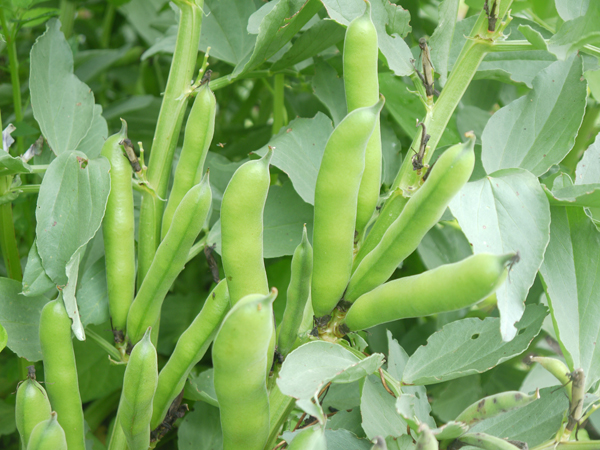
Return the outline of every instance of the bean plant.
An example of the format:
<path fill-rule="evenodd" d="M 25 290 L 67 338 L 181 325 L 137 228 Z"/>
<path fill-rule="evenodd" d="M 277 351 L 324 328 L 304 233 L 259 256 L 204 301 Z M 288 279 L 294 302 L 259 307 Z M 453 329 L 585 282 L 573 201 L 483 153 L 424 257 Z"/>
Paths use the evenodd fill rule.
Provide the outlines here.
<path fill-rule="evenodd" d="M 172 0 L 0 0 L 0 125 L 3 149 L 0 160 L 0 449 L 81 450 L 211 449 L 215 450 L 338 449 L 421 450 L 477 448 L 489 450 L 600 449 L 600 289 L 600 2 L 595 0 Z"/>

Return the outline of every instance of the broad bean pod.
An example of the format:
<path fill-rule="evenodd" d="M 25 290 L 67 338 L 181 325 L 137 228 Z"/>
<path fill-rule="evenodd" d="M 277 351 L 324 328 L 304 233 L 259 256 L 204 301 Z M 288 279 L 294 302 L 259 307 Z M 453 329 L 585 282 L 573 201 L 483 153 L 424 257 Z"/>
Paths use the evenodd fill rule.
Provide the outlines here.
<path fill-rule="evenodd" d="M 199 234 L 205 222 L 210 209 L 212 195 L 208 175 L 207 174 L 200 183 L 188 191 L 175 212 L 172 225 L 158 249 L 148 272 L 130 308 L 127 321 L 127 334 L 131 344 L 137 343 L 143 336 L 147 328 L 154 325 L 159 318 L 162 304 L 170 287 L 184 267 L 191 247 Z"/>
<path fill-rule="evenodd" d="M 276 297 L 277 292 L 274 288 L 269 295 L 253 294 L 245 297 L 235 304 L 225 318 L 214 341 L 212 352 L 214 371 L 214 384 L 217 397 L 219 403 L 224 450 L 262 450 L 268 440 L 270 423 L 269 404 L 266 381 L 268 370 L 268 348 L 274 332 L 272 304 Z"/>
<path fill-rule="evenodd" d="M 523 407 L 540 398 L 539 389 L 533 394 L 529 395 L 516 391 L 508 391 L 486 397 L 470 405 L 462 412 L 458 415 L 455 421 L 464 423 L 471 425 L 479 421 L 490 418 L 507 411 Z"/>
<path fill-rule="evenodd" d="M 103 222 L 103 232 L 105 252 L 107 286 L 109 301 L 109 309 L 113 328 L 116 332 L 115 337 L 123 338 L 127 321 L 127 315 L 135 294 L 135 249 L 134 226 L 134 210 L 132 184 L 132 169 L 128 158 L 124 155 L 120 142 L 127 138 L 127 127 L 126 122 L 122 120 L 122 128 L 118 133 L 109 137 L 105 142 L 102 149 L 102 155 L 108 159 L 111 165 L 110 174 L 110 182 L 111 186 Z"/>
<path fill-rule="evenodd" d="M 531 357 L 531 361 L 539 363 L 542 367 L 555 376 L 560 383 L 564 385 L 568 395 L 570 400 L 572 396 L 572 386 L 570 383 L 570 372 L 567 366 L 561 361 L 555 358 L 536 356 Z"/>
<path fill-rule="evenodd" d="M 308 449 L 313 450 L 327 450 L 327 444 L 323 430 L 318 425 L 303 430 L 293 438 L 287 450 L 304 450 Z"/>
<path fill-rule="evenodd" d="M 52 407 L 58 414 L 59 422 L 65 433 L 69 450 L 85 450 L 84 423 L 82 404 L 78 383 L 77 370 L 71 335 L 71 320 L 68 316 L 62 300 L 62 295 L 58 299 L 48 302 L 42 310 L 40 321 L 40 341 L 42 352 L 46 387 Z"/>
<path fill-rule="evenodd" d="M 45 389 L 34 378 L 28 378 L 19 385 L 16 396 L 15 412 L 16 426 L 21 438 L 22 448 L 26 450 L 32 430 L 37 424 L 51 418 L 51 406 Z"/>
<path fill-rule="evenodd" d="M 458 438 L 459 441 L 464 444 L 474 446 L 486 450 L 520 450 L 520 448 L 504 439 L 484 433 L 468 433 Z"/>
<path fill-rule="evenodd" d="M 249 161 L 238 168 L 231 179 L 223 195 L 221 210 L 221 226 L 222 260 L 224 270 L 227 280 L 231 304 L 235 304 L 242 298 L 250 294 L 268 294 L 268 284 L 263 257 L 263 214 L 270 183 L 269 165 L 273 152 L 270 148 L 265 156 L 258 160 Z"/>
<path fill-rule="evenodd" d="M 347 105 L 349 113 L 358 108 L 371 106 L 378 101 L 379 93 L 378 73 L 377 69 L 378 61 L 378 41 L 376 29 L 371 19 L 371 4 L 367 1 L 364 14 L 356 18 L 349 24 L 345 36 L 343 54 L 343 75 Z M 357 198 L 356 231 L 361 234 L 374 212 L 378 201 L 381 184 L 382 154 L 379 118 L 377 119 L 375 127 L 366 147 L 364 171 L 361 180 Z"/>
<path fill-rule="evenodd" d="M 184 196 L 192 187 L 200 182 L 203 174 L 203 168 L 208 150 L 213 138 L 214 132 L 216 108 L 216 100 L 206 81 L 198 90 L 186 124 L 183 144 L 180 156 L 174 176 L 173 186 L 163 216 L 162 223 L 161 240 L 164 239 L 171 225 L 176 210 Z"/>
<path fill-rule="evenodd" d="M 429 176 L 421 188 L 409 199 L 400 215 L 388 229 L 377 246 L 361 261 L 352 275 L 344 297 L 346 301 L 353 302 L 362 295 L 372 290 L 389 279 L 399 264 L 415 250 L 427 232 L 438 222 L 451 200 L 467 182 L 473 170 L 475 161 L 474 148 L 475 139 L 472 135 L 468 142 L 455 145 L 444 152 L 433 167 Z"/>
<path fill-rule="evenodd" d="M 506 266 L 516 254 L 496 255 L 481 253 L 452 264 L 446 264 L 420 274 L 390 281 L 363 295 L 351 306 L 345 318 L 346 325 L 353 331 L 365 329 L 383 323 L 404 318 L 419 317 L 460 309 L 474 304 L 484 299 L 496 290 L 504 281 L 508 272 Z"/>
<path fill-rule="evenodd" d="M 158 381 L 157 358 L 156 350 L 151 341 L 151 328 L 148 328 L 143 338 L 133 347 L 124 375 L 123 387 L 116 420 L 115 427 L 120 426 L 125 436 L 129 450 L 147 450 L 150 444 L 150 423 L 152 412 L 152 404 Z"/>
<path fill-rule="evenodd" d="M 295 250 L 292 258 L 291 267 L 291 277 L 287 292 L 287 301 L 281 324 L 278 331 L 278 350 L 284 357 L 291 350 L 298 336 L 298 332 L 302 321 L 307 302 L 310 297 L 310 288 L 313 260 L 313 251 L 308 239 L 306 226 L 304 226 L 302 240 Z"/>
<path fill-rule="evenodd" d="M 39 422 L 32 431 L 27 447 L 27 450 L 67 450 L 67 441 L 65 432 L 57 420 L 57 412 L 52 412 L 49 419 Z"/>
<path fill-rule="evenodd" d="M 187 378 L 192 369 L 202 358 L 215 337 L 219 327 L 229 308 L 229 298 L 226 280 L 222 280 L 209 295 L 205 302 L 203 307 L 192 323 L 180 337 L 174 351 L 166 364 L 162 369 L 158 377 L 158 383 L 152 406 L 153 410 L 151 424 L 152 429 L 157 428 L 164 419 L 171 404 L 183 389 Z"/>
<path fill-rule="evenodd" d="M 352 265 L 358 193 L 364 168 L 365 148 L 375 126 L 384 101 L 382 96 L 379 101 L 370 107 L 356 109 L 347 115 L 333 131 L 327 142 L 317 178 L 315 190 L 313 239 L 313 271 L 311 287 L 312 303 L 316 318 L 328 315 L 341 299 L 350 277 Z"/>

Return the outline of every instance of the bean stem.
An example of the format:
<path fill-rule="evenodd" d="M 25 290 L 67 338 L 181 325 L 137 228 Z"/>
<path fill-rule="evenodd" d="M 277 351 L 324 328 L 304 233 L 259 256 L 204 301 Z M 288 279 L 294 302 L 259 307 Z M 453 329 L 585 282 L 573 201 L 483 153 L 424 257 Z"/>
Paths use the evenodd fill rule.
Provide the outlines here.
<path fill-rule="evenodd" d="M 138 286 L 142 282 L 151 264 L 160 241 L 162 215 L 165 205 L 161 199 L 166 197 L 173 156 L 183 120 L 183 116 L 191 88 L 191 82 L 197 57 L 202 15 L 203 0 L 189 2 L 177 2 L 181 12 L 176 44 L 162 104 L 157 123 L 148 165 L 148 179 L 156 195 L 147 192 L 142 195 L 142 202 L 139 225 Z"/>
<path fill-rule="evenodd" d="M 121 361 L 122 357 L 118 350 L 101 336 L 93 330 L 87 327 L 86 331 L 86 335 L 99 345 L 99 347 L 106 351 L 109 356 L 115 361 Z"/>
<path fill-rule="evenodd" d="M 284 74 L 276 74 L 274 77 L 274 86 L 273 109 L 273 117 L 272 134 L 276 135 L 284 124 L 285 117 L 284 90 Z"/>
<path fill-rule="evenodd" d="M 12 204 L 10 202 L 0 205 L 0 246 L 8 276 L 10 278 L 18 281 L 22 281 L 22 272 L 19 254 L 13 221 Z M 10 185 L 12 180 L 12 176 L 4 176 L 0 178 L 0 192 L 4 194 L 10 191 Z"/>
<path fill-rule="evenodd" d="M 76 8 L 74 2 L 67 0 L 61 0 L 60 5 L 60 14 L 59 19 L 61 23 L 61 30 L 67 40 L 71 36 L 73 31 L 75 14 Z"/>
<path fill-rule="evenodd" d="M 113 24 L 115 15 L 115 8 L 114 3 L 108 2 L 105 11 L 102 27 L 102 33 L 100 43 L 101 48 L 109 48 L 112 29 Z"/>

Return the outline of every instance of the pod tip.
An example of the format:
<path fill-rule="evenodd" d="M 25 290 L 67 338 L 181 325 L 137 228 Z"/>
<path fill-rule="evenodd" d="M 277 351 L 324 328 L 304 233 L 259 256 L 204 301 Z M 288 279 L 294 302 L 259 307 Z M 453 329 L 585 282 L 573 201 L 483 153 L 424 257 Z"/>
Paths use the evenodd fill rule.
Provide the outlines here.
<path fill-rule="evenodd" d="M 128 132 L 128 126 L 126 121 L 122 118 L 120 118 L 122 125 L 121 129 L 119 132 L 121 135 L 126 137 Z"/>

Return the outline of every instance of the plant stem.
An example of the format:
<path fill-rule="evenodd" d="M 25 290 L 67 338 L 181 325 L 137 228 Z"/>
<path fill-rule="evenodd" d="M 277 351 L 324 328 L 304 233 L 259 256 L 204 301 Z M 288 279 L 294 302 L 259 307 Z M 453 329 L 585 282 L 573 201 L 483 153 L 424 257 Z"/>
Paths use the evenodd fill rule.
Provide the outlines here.
<path fill-rule="evenodd" d="M 40 188 L 41 184 L 33 184 L 29 185 L 23 185 L 9 190 L 8 192 L 16 192 L 20 191 L 25 194 L 39 193 Z"/>
<path fill-rule="evenodd" d="M 147 173 L 149 182 L 157 194 L 143 193 L 139 224 L 138 285 L 140 285 L 151 264 L 160 240 L 160 232 L 164 202 L 159 198 L 165 198 L 169 179 L 174 151 L 181 127 L 197 57 L 202 15 L 203 0 L 187 3 L 177 2 L 181 12 L 176 44 L 174 54 L 154 136 Z"/>
<path fill-rule="evenodd" d="M 276 135 L 284 124 L 284 115 L 285 111 L 284 98 L 284 74 L 276 74 L 274 77 L 274 85 L 273 108 L 273 119 L 272 134 Z"/>
<path fill-rule="evenodd" d="M 285 395 L 281 392 L 275 382 L 269 396 L 270 424 L 270 431 L 268 441 L 264 448 L 269 449 L 273 448 L 282 426 L 294 408 L 295 404 L 295 399 Z M 277 378 L 278 373 L 274 373 L 273 377 Z"/>
<path fill-rule="evenodd" d="M 75 14 L 76 8 L 74 2 L 67 0 L 61 0 L 60 5 L 60 14 L 59 18 L 61 23 L 61 30 L 67 39 L 71 36 L 73 31 Z"/>
<path fill-rule="evenodd" d="M 103 21 L 102 29 L 102 33 L 100 43 L 101 48 L 109 48 L 112 29 L 113 24 L 115 15 L 115 7 L 113 3 L 108 2 L 106 8 Z"/>
<path fill-rule="evenodd" d="M 529 41 L 525 40 L 512 40 L 508 41 L 495 42 L 491 47 L 489 51 L 492 52 L 500 52 L 521 51 L 536 50 L 536 47 L 532 45 Z"/>
<path fill-rule="evenodd" d="M 86 335 L 96 342 L 103 350 L 105 350 L 112 359 L 117 362 L 122 360 L 122 357 L 118 350 L 101 336 L 90 328 L 86 328 Z"/>
<path fill-rule="evenodd" d="M 22 272 L 13 221 L 12 208 L 11 202 L 0 205 L 0 246 L 7 272 L 9 278 L 22 282 Z M 0 191 L 3 195 L 10 190 L 10 185 L 12 180 L 12 176 L 4 176 L 0 178 Z"/>
<path fill-rule="evenodd" d="M 15 28 L 11 29 L 8 25 L 3 8 L 0 8 L 0 23 L 2 27 L 7 49 L 9 60 L 9 67 L 13 97 L 13 104 L 16 123 L 22 122 L 23 118 L 21 92 L 19 74 L 19 65 L 15 40 L 16 36 Z M 17 140 L 17 146 L 18 154 L 23 153 L 23 138 L 19 137 Z"/>

